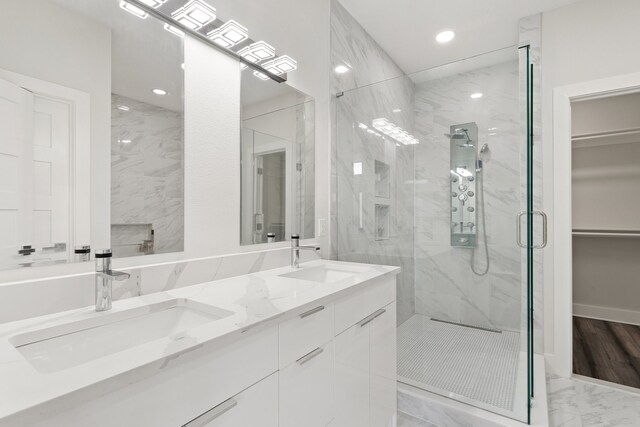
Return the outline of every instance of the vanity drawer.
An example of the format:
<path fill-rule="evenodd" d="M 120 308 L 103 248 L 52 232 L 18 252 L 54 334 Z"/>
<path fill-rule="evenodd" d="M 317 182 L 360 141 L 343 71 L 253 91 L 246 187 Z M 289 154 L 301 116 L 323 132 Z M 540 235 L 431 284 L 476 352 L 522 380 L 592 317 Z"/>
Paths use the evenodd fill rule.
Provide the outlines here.
<path fill-rule="evenodd" d="M 290 365 L 303 356 L 315 349 L 325 344 L 333 338 L 333 333 L 334 309 L 333 304 L 324 304 L 307 309 L 295 316 L 296 317 L 284 322 L 279 325 L 279 363 L 280 369 Z"/>
<path fill-rule="evenodd" d="M 211 409 L 185 425 L 185 427 L 245 427 L 249 426 L 278 427 L 278 373 L 275 373 L 228 400 Z"/>
<path fill-rule="evenodd" d="M 339 300 L 335 304 L 335 335 L 339 334 L 376 311 L 392 302 L 396 300 L 396 276 L 388 278 L 383 278 L 370 284 L 366 288 L 361 291 L 355 292 Z"/>
<path fill-rule="evenodd" d="M 333 385 L 333 340 L 322 346 L 312 351 L 281 371 L 279 375 L 280 389 L 279 407 L 280 411 L 280 427 L 325 427 L 334 418 Z"/>
<path fill-rule="evenodd" d="M 49 413 L 42 412 L 38 415 L 43 419 L 41 423 L 30 423 L 25 425 L 79 427 L 89 426 L 96 427 L 136 427 L 141 426 L 174 427 L 183 425 L 277 371 L 278 353 L 277 325 L 266 329 L 247 332 L 241 336 L 223 340 L 214 347 L 195 348 L 160 364 L 150 376 L 105 394 L 99 391 L 99 385 L 95 391 L 90 388 L 71 406 L 61 399 L 61 406 L 53 405 Z"/>

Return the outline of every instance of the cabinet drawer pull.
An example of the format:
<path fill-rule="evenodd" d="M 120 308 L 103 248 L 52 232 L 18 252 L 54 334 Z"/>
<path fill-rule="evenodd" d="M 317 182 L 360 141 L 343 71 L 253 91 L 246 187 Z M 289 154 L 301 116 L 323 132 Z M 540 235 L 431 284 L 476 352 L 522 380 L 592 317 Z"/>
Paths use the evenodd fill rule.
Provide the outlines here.
<path fill-rule="evenodd" d="M 312 309 L 299 315 L 300 318 L 303 319 L 314 314 L 319 312 L 325 309 L 325 306 L 319 306 L 317 307 Z"/>
<path fill-rule="evenodd" d="M 301 365 L 305 364 L 306 363 L 317 356 L 323 353 L 324 350 L 320 347 L 305 355 L 296 361 Z"/>
<path fill-rule="evenodd" d="M 239 404 L 235 399 L 232 398 L 225 401 L 194 419 L 187 423 L 182 427 L 196 427 L 205 426 L 213 420 L 219 417 L 233 408 Z"/>
<path fill-rule="evenodd" d="M 375 312 L 361 320 L 358 324 L 361 327 L 363 327 L 372 321 L 386 312 L 386 310 L 384 309 L 380 309 Z"/>

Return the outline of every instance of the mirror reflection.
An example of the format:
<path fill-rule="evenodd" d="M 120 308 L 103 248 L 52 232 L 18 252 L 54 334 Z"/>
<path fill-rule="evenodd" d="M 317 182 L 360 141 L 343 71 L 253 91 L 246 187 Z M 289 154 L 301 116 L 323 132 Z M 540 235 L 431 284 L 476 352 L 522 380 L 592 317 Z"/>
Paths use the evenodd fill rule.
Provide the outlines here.
<path fill-rule="evenodd" d="M 164 30 L 163 23 L 150 16 L 142 19 L 121 9 L 118 1 L 70 0 L 6 0 L 3 5 L 12 12 L 0 16 L 4 34 L 0 42 L 0 149 L 0 269 L 86 260 L 86 254 L 74 252 L 76 248 L 88 246 L 93 250 L 112 247 L 115 257 L 183 251 L 184 219 L 183 55 L 181 38 Z"/>
<path fill-rule="evenodd" d="M 292 234 L 298 234 L 303 238 L 314 237 L 314 124 L 315 116 L 314 99 L 284 83 L 276 83 L 270 80 L 263 80 L 248 70 L 243 70 L 242 75 L 242 85 L 241 180 L 242 184 L 241 215 L 241 241 L 242 245 L 277 242 L 288 240 Z"/>

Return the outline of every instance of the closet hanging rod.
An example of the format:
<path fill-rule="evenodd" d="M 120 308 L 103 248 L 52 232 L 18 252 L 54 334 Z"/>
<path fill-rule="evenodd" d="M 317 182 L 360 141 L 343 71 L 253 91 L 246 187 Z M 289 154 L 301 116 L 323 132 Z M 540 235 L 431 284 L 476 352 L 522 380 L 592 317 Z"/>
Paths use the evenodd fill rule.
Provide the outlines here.
<path fill-rule="evenodd" d="M 640 230 L 603 230 L 574 229 L 572 232 L 573 236 L 580 237 L 606 237 L 629 238 L 640 238 Z"/>

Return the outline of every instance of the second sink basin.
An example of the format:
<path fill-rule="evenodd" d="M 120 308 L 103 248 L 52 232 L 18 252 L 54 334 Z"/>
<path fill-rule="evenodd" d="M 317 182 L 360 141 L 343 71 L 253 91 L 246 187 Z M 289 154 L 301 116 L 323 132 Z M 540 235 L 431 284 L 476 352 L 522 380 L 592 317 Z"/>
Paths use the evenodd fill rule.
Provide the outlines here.
<path fill-rule="evenodd" d="M 348 266 L 336 264 L 324 264 L 313 267 L 305 267 L 279 276 L 283 277 L 316 282 L 321 283 L 332 283 L 353 277 L 367 270 L 365 267 L 357 266 Z"/>
<path fill-rule="evenodd" d="M 44 373 L 56 372 L 89 362 L 98 358 L 113 354 L 156 340 L 184 332 L 192 328 L 230 316 L 233 312 L 186 299 L 174 299 L 162 302 L 119 312 L 115 312 L 70 323 L 15 336 L 11 340 L 12 344 L 31 364 L 38 371 Z"/>

